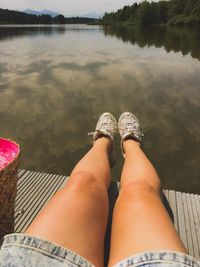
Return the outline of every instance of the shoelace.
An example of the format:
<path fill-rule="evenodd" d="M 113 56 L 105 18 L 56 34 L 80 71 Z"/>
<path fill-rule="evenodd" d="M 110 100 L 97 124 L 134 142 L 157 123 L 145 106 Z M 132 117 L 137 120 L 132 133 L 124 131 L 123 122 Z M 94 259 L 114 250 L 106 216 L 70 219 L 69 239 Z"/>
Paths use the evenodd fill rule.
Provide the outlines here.
<path fill-rule="evenodd" d="M 109 131 L 108 131 L 107 126 L 109 124 L 105 123 L 102 123 L 100 128 L 103 130 L 107 131 L 105 132 L 110 132 L 114 133 L 114 135 L 117 131 L 117 129 L 114 129 L 116 128 L 110 126 L 110 127 Z M 86 133 L 89 135 L 87 136 L 93 136 L 99 132 L 102 132 L 100 130 L 96 130 L 94 132 L 90 132 Z"/>
<path fill-rule="evenodd" d="M 139 138 L 140 136 L 143 137 L 144 135 L 141 129 L 132 123 L 126 123 L 123 128 L 120 128 L 118 129 L 122 131 L 122 135 L 123 134 L 127 132 L 131 133 L 129 134 L 137 135 Z"/>

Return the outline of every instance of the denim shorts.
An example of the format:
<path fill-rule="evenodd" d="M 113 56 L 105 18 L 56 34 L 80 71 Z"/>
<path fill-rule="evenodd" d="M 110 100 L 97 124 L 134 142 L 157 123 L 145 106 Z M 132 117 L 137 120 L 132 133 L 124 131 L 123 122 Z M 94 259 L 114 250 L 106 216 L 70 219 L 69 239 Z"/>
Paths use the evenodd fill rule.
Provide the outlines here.
<path fill-rule="evenodd" d="M 4 237 L 4 241 L 1 248 L 0 253 L 0 267 L 90 267 L 94 266 L 86 259 L 74 252 L 50 242 L 38 238 L 23 234 L 12 234 Z M 165 251 L 155 251 L 153 252 L 145 252 L 140 254 L 134 255 L 122 261 L 115 265 L 115 267 L 129 267 L 127 266 L 135 267 L 139 267 L 143 266 L 148 267 L 184 267 L 188 266 L 193 267 L 200 267 L 200 262 L 190 256 L 181 253 Z"/>

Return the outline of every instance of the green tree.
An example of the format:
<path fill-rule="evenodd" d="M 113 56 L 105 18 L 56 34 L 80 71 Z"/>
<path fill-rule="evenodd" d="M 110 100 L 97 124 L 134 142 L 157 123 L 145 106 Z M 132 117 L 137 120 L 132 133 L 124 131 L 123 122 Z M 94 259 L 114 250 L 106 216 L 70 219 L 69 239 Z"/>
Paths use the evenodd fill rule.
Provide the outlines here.
<path fill-rule="evenodd" d="M 159 23 L 166 23 L 168 18 L 168 13 L 167 15 L 168 7 L 168 2 L 164 1 L 159 1 L 157 4 L 157 18 Z"/>
<path fill-rule="evenodd" d="M 146 1 L 145 1 L 143 2 L 142 2 L 138 9 L 137 16 L 138 21 L 140 25 L 151 25 L 153 23 L 154 19 L 152 11 L 152 8 L 150 3 Z"/>
<path fill-rule="evenodd" d="M 187 0 L 187 2 L 184 9 L 184 14 L 187 15 L 193 15 L 200 16 L 200 11 L 199 13 L 200 7 L 200 1 L 198 0 Z"/>
<path fill-rule="evenodd" d="M 66 23 L 66 19 L 65 18 L 63 15 L 59 15 L 54 18 L 53 19 L 53 23 L 60 24 L 65 24 Z"/>
<path fill-rule="evenodd" d="M 107 23 L 112 23 L 119 22 L 130 21 L 136 24 L 144 25 L 163 24 L 175 25 L 192 24 L 190 25 L 200 24 L 200 0 L 160 0 L 162 1 L 154 2 L 144 1 L 139 4 L 136 3 L 131 6 L 124 6 L 124 8 L 111 13 L 105 13 L 104 18 L 103 16 L 102 22 Z"/>
<path fill-rule="evenodd" d="M 52 22 L 52 20 L 51 16 L 47 15 L 40 15 L 42 16 L 38 16 L 39 23 L 44 24 L 51 24 Z"/>

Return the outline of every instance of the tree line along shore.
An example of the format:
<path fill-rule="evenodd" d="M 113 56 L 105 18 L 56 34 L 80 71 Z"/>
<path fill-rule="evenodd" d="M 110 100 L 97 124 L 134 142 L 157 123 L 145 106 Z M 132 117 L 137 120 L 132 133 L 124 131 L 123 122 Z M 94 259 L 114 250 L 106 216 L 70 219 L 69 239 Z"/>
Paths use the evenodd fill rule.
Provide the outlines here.
<path fill-rule="evenodd" d="M 140 3 L 135 3 L 130 6 L 125 6 L 121 9 L 120 9 L 115 12 L 107 13 L 106 12 L 101 21 L 102 24 L 123 23 L 127 23 L 141 25 L 152 25 L 156 24 L 173 25 L 196 25 L 200 24 L 200 0 L 173 0 L 165 1 L 167 0 L 163 0 L 156 2 L 152 2 L 144 1 Z"/>
<path fill-rule="evenodd" d="M 51 17 L 50 15 L 33 15 L 22 12 L 5 9 L 0 9 L 0 24 L 82 24 L 95 23 L 98 21 L 97 19 L 81 17 L 73 17 L 67 18 L 62 15 L 61 14 L 55 17 Z"/>
<path fill-rule="evenodd" d="M 62 15 L 61 14 L 55 17 L 51 17 L 50 15 L 33 15 L 22 12 L 4 9 L 0 9 L 0 24 L 114 24 L 118 23 L 129 24 L 141 25 L 145 26 L 158 24 L 167 25 L 200 25 L 200 0 L 161 0 L 157 2 L 152 2 L 144 1 L 140 3 L 134 3 L 130 6 L 125 6 L 121 9 L 119 9 L 115 12 L 107 13 L 101 19 L 97 19 L 80 17 L 75 17 L 67 18 Z"/>

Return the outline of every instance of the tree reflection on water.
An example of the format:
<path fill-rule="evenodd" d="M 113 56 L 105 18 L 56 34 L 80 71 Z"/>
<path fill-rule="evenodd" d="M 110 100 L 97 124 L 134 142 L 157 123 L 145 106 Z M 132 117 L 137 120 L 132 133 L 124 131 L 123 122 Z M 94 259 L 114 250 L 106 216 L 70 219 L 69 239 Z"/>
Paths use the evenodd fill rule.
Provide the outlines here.
<path fill-rule="evenodd" d="M 164 48 L 168 52 L 172 51 L 177 52 L 181 52 L 184 56 L 189 54 L 194 58 L 200 59 L 200 40 L 199 27 L 171 27 L 161 26 L 141 27 L 126 25 L 119 25 L 115 26 L 113 25 L 111 26 L 104 26 L 103 31 L 106 36 L 108 35 L 115 36 L 119 39 L 123 40 L 123 42 L 129 42 L 134 45 L 136 44 L 143 48 L 143 47 L 147 46 L 149 47 L 154 46 L 157 48 Z"/>

